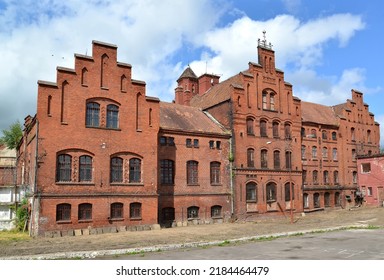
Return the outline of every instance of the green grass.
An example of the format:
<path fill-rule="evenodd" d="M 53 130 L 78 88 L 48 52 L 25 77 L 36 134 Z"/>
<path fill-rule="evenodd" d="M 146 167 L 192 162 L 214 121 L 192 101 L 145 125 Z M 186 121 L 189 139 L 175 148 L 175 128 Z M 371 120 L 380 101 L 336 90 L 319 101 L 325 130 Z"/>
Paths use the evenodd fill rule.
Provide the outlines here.
<path fill-rule="evenodd" d="M 13 230 L 9 230 L 11 231 L 0 231 L 0 243 L 4 243 L 15 242 L 19 241 L 30 240 L 31 238 L 28 233 L 29 232 L 21 232 Z"/>

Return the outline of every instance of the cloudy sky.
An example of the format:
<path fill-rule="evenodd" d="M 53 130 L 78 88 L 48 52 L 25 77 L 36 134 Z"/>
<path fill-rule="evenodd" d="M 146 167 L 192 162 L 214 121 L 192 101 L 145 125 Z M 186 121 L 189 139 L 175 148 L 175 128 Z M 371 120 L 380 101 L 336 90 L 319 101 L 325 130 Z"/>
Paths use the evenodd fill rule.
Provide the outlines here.
<path fill-rule="evenodd" d="M 336 0 L 307 1 L 303 0 L 104 0 L 0 0 L 0 47 L 2 60 L 0 66 L 0 132 L 18 119 L 22 123 L 26 115 L 34 115 L 36 111 L 37 80 L 56 81 L 56 66 L 74 67 L 74 53 L 91 55 L 92 39 L 118 45 L 118 61 L 129 63 L 133 66 L 133 78 L 147 81 L 147 95 L 156 96 L 165 101 L 172 101 L 177 79 L 189 63 L 197 75 L 207 72 L 221 75 L 223 80 L 247 68 L 249 61 L 257 62 L 257 39 L 263 36 L 262 30 L 266 30 L 267 40 L 272 42 L 276 57 L 276 65 L 285 72 L 285 79 L 294 86 L 294 95 L 304 100 L 329 105 L 342 103 L 351 96 L 351 88 L 361 90 L 370 110 L 381 125 L 381 143 L 384 147 L 384 57 L 381 45 L 384 23 L 384 0 L 359 1 Z"/>

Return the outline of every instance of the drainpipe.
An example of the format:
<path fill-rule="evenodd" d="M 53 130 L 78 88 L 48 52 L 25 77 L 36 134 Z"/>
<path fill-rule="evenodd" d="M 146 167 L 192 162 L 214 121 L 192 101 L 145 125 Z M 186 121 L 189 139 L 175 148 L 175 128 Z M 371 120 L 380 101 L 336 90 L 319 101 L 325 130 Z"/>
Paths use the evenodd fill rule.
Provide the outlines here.
<path fill-rule="evenodd" d="M 234 213 L 234 186 L 233 179 L 234 181 L 233 174 L 233 153 L 232 140 L 232 136 L 229 140 L 230 150 L 229 158 L 230 170 L 230 183 L 231 201 L 231 217 L 233 217 Z"/>

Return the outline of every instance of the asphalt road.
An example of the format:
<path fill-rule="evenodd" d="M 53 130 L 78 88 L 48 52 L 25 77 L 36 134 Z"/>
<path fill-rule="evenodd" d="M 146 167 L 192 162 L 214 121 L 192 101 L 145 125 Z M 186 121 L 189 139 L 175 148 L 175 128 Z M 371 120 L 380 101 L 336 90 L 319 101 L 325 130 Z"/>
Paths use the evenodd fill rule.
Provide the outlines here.
<path fill-rule="evenodd" d="M 145 253 L 132 255 L 114 256 L 113 260 L 212 260 L 216 259 L 225 260 L 329 260 L 384 260 L 384 229 L 359 229 L 357 230 L 348 230 L 300 235 L 301 236 L 283 237 L 269 240 L 241 243 L 235 244 L 225 243 L 221 246 L 216 246 L 204 248 L 192 248 L 181 250 Z M 112 257 L 101 257 L 97 259 L 109 259 Z"/>

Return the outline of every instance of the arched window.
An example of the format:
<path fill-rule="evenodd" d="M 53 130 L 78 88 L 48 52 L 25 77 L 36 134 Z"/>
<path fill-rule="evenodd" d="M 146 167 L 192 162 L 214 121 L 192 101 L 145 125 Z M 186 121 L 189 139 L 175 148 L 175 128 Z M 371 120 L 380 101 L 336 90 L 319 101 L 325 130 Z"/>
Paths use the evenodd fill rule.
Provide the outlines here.
<path fill-rule="evenodd" d="M 322 152 L 322 156 L 324 159 L 328 158 L 328 151 L 327 147 L 323 147 Z"/>
<path fill-rule="evenodd" d="M 130 218 L 133 219 L 141 219 L 142 208 L 142 204 L 137 202 L 135 202 L 130 204 Z"/>
<path fill-rule="evenodd" d="M 220 170 L 221 166 L 220 162 L 211 162 L 210 165 L 210 183 L 214 185 L 215 184 L 220 184 L 221 182 L 221 174 Z"/>
<path fill-rule="evenodd" d="M 267 137 L 267 122 L 264 120 L 260 120 L 260 136 L 263 137 Z"/>
<path fill-rule="evenodd" d="M 247 128 L 247 134 L 250 135 L 254 135 L 254 120 L 251 118 L 247 118 L 246 122 Z"/>
<path fill-rule="evenodd" d="M 252 182 L 246 184 L 246 201 L 249 202 L 257 202 L 257 187 L 256 183 Z"/>
<path fill-rule="evenodd" d="M 123 203 L 117 202 L 113 203 L 112 202 L 110 209 L 110 218 L 113 219 L 122 219 L 123 217 Z"/>
<path fill-rule="evenodd" d="M 272 124 L 273 133 L 273 137 L 275 138 L 279 138 L 279 122 L 275 121 Z"/>
<path fill-rule="evenodd" d="M 107 78 L 109 71 L 108 72 L 109 68 L 108 70 L 109 62 L 108 64 L 109 58 L 107 54 L 103 54 L 101 58 L 101 73 L 100 71 L 101 79 L 101 86 L 102 88 L 106 88 L 108 87 Z"/>
<path fill-rule="evenodd" d="M 318 193 L 314 193 L 313 198 L 314 204 L 314 208 L 320 208 L 320 194 Z"/>
<path fill-rule="evenodd" d="M 322 132 L 322 139 L 325 140 L 329 137 L 327 137 L 327 132 L 328 131 L 324 130 Z"/>
<path fill-rule="evenodd" d="M 303 196 L 303 207 L 305 208 L 309 208 L 309 197 L 308 193 L 304 193 Z"/>
<path fill-rule="evenodd" d="M 120 83 L 121 90 L 122 92 L 126 92 L 127 88 L 127 79 L 125 75 L 122 75 L 121 78 L 121 85 Z"/>
<path fill-rule="evenodd" d="M 70 221 L 71 219 L 71 205 L 67 203 L 61 203 L 63 204 L 58 204 L 56 207 L 56 221 Z"/>
<path fill-rule="evenodd" d="M 141 160 L 137 158 L 133 158 L 129 160 L 129 182 L 132 183 L 137 183 L 141 182 Z"/>
<path fill-rule="evenodd" d="M 312 159 L 317 159 L 317 147 L 316 146 L 312 146 Z"/>
<path fill-rule="evenodd" d="M 92 180 L 92 157 L 85 155 L 79 157 L 79 181 L 82 182 L 91 182 Z"/>
<path fill-rule="evenodd" d="M 58 155 L 57 160 L 56 177 L 56 181 L 59 182 L 69 182 L 71 181 L 72 167 L 72 158 L 70 155 L 64 154 L 60 154 L 62 155 Z"/>
<path fill-rule="evenodd" d="M 100 106 L 98 103 L 92 102 L 88 102 L 86 106 L 86 126 L 93 127 L 99 127 L 99 118 Z"/>
<path fill-rule="evenodd" d="M 351 130 L 351 140 L 353 141 L 357 140 L 355 138 L 355 128 L 352 127 Z"/>
<path fill-rule="evenodd" d="M 325 192 L 324 195 L 324 206 L 326 207 L 330 207 L 331 203 L 330 202 L 330 194 L 329 192 Z"/>
<path fill-rule="evenodd" d="M 274 169 L 280 169 L 280 151 L 276 150 L 275 152 L 274 150 Z"/>
<path fill-rule="evenodd" d="M 284 126 L 285 135 L 285 139 L 291 139 L 292 135 L 291 134 L 291 125 L 289 123 L 285 123 Z"/>
<path fill-rule="evenodd" d="M 196 161 L 188 161 L 187 164 L 187 184 L 189 185 L 193 185 L 198 184 L 198 162 Z"/>
<path fill-rule="evenodd" d="M 333 174 L 334 180 L 334 184 L 336 184 L 334 185 L 339 184 L 339 178 L 338 171 L 334 171 Z"/>
<path fill-rule="evenodd" d="M 215 205 L 211 207 L 211 217 L 214 218 L 220 218 L 222 215 L 222 206 L 218 205 Z"/>
<path fill-rule="evenodd" d="M 174 161 L 166 159 L 162 159 L 164 160 L 160 160 L 160 180 L 161 184 L 169 185 L 173 185 L 174 183 Z"/>
<path fill-rule="evenodd" d="M 290 188 L 292 192 L 292 199 L 293 201 L 295 197 L 294 196 L 294 184 L 292 183 L 286 183 L 285 186 L 285 200 L 286 202 L 291 201 L 291 197 Z"/>
<path fill-rule="evenodd" d="M 337 136 L 336 132 L 332 132 L 332 140 L 337 140 Z"/>
<path fill-rule="evenodd" d="M 302 159 L 306 159 L 306 147 L 307 146 L 303 145 L 301 147 L 301 157 Z"/>
<path fill-rule="evenodd" d="M 88 203 L 82 203 L 84 204 L 79 204 L 78 209 L 78 220 L 92 220 L 92 204 Z"/>
<path fill-rule="evenodd" d="M 119 107 L 111 104 L 107 106 L 107 127 L 110 128 L 118 128 L 119 112 Z"/>
<path fill-rule="evenodd" d="M 113 157 L 111 160 L 111 166 L 110 173 L 111 171 L 110 178 L 111 183 L 123 182 L 123 159 L 119 157 Z"/>
<path fill-rule="evenodd" d="M 314 184 L 318 184 L 318 171 L 316 170 L 315 169 L 312 173 L 313 181 L 312 179 L 313 183 Z"/>
<path fill-rule="evenodd" d="M 261 158 L 260 161 L 261 159 L 261 168 L 268 168 L 268 151 L 264 149 L 262 149 L 260 154 Z"/>
<path fill-rule="evenodd" d="M 323 181 L 325 185 L 328 185 L 329 183 L 329 172 L 326 170 L 324 170 L 323 173 Z"/>
<path fill-rule="evenodd" d="M 291 151 L 287 151 L 285 152 L 286 162 L 286 169 L 292 169 L 292 153 Z"/>
<path fill-rule="evenodd" d="M 341 203 L 340 199 L 341 200 L 340 194 L 339 192 L 335 192 L 334 199 L 335 206 L 340 206 L 340 201 Z"/>
<path fill-rule="evenodd" d="M 187 208 L 187 217 L 188 219 L 192 219 L 199 218 L 199 207 L 193 206 Z"/>
<path fill-rule="evenodd" d="M 251 168 L 255 167 L 254 164 L 254 150 L 253 148 L 249 148 L 248 150 L 247 148 L 247 167 L 253 167 Z"/>
<path fill-rule="evenodd" d="M 85 86 L 87 85 L 88 81 L 88 71 L 86 67 L 85 66 L 82 70 L 81 79 L 81 84 Z"/>
<path fill-rule="evenodd" d="M 367 142 L 370 143 L 371 143 L 371 130 L 367 130 Z"/>
<path fill-rule="evenodd" d="M 335 162 L 336 160 L 337 162 L 338 158 L 337 148 L 333 148 L 332 151 L 332 157 Z"/>
<path fill-rule="evenodd" d="M 267 202 L 271 202 L 276 201 L 276 184 L 272 182 L 271 182 L 266 185 L 266 200 Z"/>

